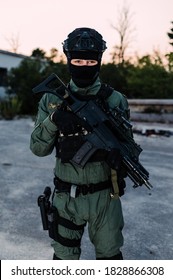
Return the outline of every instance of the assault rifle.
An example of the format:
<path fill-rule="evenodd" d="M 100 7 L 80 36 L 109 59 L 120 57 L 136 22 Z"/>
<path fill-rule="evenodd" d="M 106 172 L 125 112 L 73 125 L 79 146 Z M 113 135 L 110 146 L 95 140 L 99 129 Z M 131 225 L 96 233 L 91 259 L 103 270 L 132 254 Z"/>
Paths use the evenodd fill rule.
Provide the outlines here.
<path fill-rule="evenodd" d="M 60 98 L 71 111 L 78 116 L 85 125 L 87 132 L 85 136 L 86 141 L 72 158 L 71 163 L 83 168 L 90 158 L 97 150 L 102 149 L 111 152 L 116 150 L 120 151 L 122 158 L 122 164 L 126 171 L 127 175 L 133 182 L 135 188 L 144 184 L 148 189 L 153 188 L 149 181 L 149 173 L 142 165 L 139 161 L 139 156 L 143 149 L 134 140 L 131 131 L 132 126 L 123 115 L 123 111 L 117 107 L 112 110 L 104 111 L 103 107 L 95 100 L 91 99 L 86 101 L 80 100 L 74 96 L 71 91 L 56 74 L 52 73 L 50 76 L 32 90 L 34 94 L 45 93 L 50 93 L 55 95 Z M 57 83 L 61 84 L 65 90 L 63 92 L 58 90 Z"/>

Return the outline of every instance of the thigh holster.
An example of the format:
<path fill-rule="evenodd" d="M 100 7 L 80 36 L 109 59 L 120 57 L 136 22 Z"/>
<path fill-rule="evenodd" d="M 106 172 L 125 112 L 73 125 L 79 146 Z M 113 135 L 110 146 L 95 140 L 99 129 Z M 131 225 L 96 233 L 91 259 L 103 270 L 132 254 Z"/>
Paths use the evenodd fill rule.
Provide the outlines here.
<path fill-rule="evenodd" d="M 48 226 L 49 234 L 50 238 L 51 238 L 58 242 L 64 246 L 71 247 L 79 247 L 81 243 L 81 238 L 79 239 L 72 239 L 66 238 L 59 234 L 58 231 L 58 226 L 60 225 L 71 230 L 81 230 L 83 234 L 84 230 L 84 228 L 86 224 L 86 223 L 81 225 L 77 225 L 71 221 L 65 218 L 59 216 L 58 212 L 56 208 L 57 207 L 52 206 L 50 215 L 48 217 Z"/>

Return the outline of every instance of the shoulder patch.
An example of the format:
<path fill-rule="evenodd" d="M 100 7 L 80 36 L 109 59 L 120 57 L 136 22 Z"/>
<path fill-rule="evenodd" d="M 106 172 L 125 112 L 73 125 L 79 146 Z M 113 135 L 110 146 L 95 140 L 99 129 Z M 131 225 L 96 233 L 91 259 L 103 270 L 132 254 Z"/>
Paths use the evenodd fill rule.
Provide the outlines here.
<path fill-rule="evenodd" d="M 62 106 L 60 104 L 56 103 L 48 103 L 48 109 L 58 109 Z"/>

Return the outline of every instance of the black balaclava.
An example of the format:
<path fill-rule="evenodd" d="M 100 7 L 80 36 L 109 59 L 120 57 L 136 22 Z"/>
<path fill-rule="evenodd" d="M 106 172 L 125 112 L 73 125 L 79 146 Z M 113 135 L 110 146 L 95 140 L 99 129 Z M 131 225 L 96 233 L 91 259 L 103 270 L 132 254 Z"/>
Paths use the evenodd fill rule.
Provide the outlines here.
<path fill-rule="evenodd" d="M 78 87 L 83 88 L 89 86 L 93 84 L 97 78 L 99 74 L 101 64 L 101 60 L 99 56 L 98 52 L 92 51 L 74 51 L 70 53 L 70 58 L 68 61 L 69 70 L 73 81 Z M 71 59 L 84 59 L 97 60 L 98 62 L 99 63 L 93 66 L 78 66 L 71 64 Z"/>

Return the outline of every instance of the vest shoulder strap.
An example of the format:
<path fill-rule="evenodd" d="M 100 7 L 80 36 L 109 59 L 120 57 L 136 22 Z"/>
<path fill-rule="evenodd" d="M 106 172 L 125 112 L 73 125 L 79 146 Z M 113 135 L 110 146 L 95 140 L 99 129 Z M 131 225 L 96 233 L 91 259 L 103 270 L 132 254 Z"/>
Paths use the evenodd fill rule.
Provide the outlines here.
<path fill-rule="evenodd" d="M 97 97 L 103 100 L 107 99 L 110 95 L 111 97 L 111 95 L 114 90 L 112 87 L 104 83 L 102 83 L 100 89 L 97 94 Z"/>
<path fill-rule="evenodd" d="M 56 88 L 56 91 L 59 93 L 57 94 L 64 95 L 65 91 L 65 89 L 63 85 L 60 85 L 60 86 Z"/>

